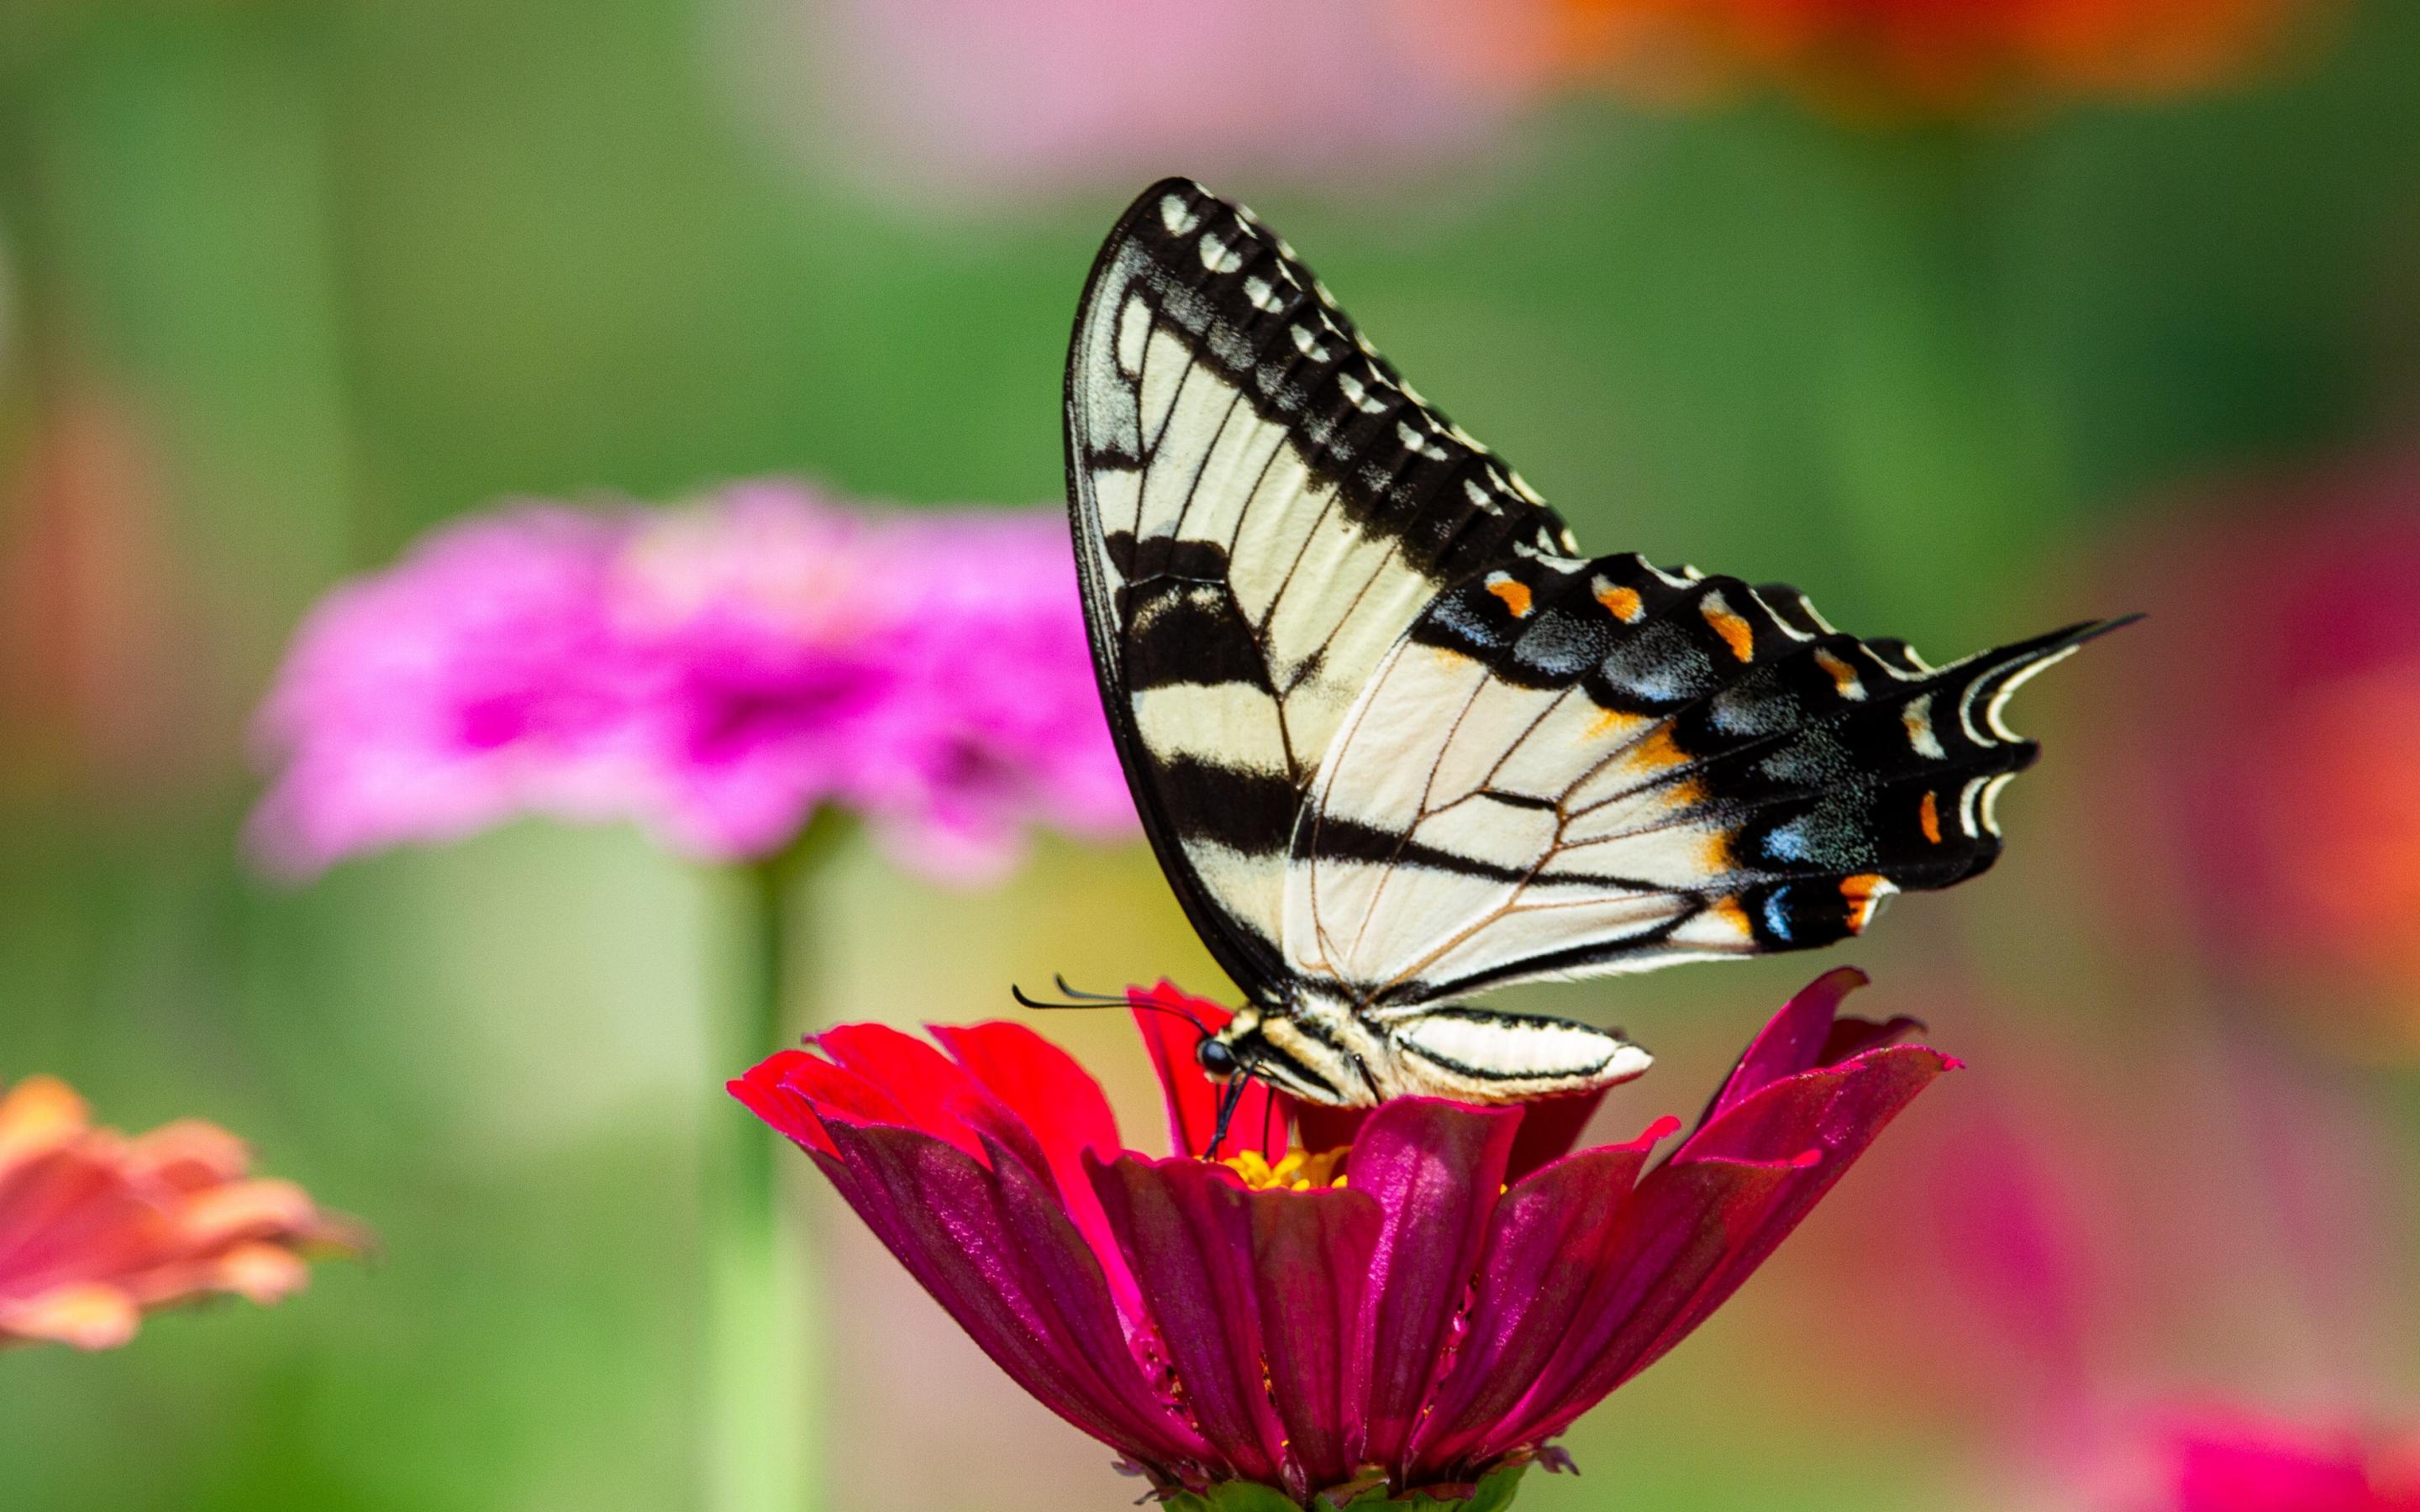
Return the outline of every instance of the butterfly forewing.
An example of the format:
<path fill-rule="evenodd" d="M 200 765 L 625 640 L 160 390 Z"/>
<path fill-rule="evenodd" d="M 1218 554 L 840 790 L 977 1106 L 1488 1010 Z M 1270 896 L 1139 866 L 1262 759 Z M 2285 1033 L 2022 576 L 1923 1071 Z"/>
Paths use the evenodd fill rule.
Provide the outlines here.
<path fill-rule="evenodd" d="M 1185 179 L 1146 190 L 1111 234 L 1094 268 L 1079 314 L 1066 379 L 1069 486 L 1089 622 L 1109 713 L 1147 829 L 1189 915 L 1222 965 L 1249 995 L 1270 996 L 1284 978 L 1285 873 L 1298 810 L 1338 725 L 1399 638 L 1446 585 L 1504 563 L 1569 549 L 1569 533 L 1512 471 L 1419 399 L 1371 348 L 1292 251 L 1245 212 Z"/>
<path fill-rule="evenodd" d="M 1831 630 L 1794 590 L 1654 568 L 1635 556 L 1514 561 L 1441 594 L 1384 663 L 1342 729 L 1295 837 L 1285 936 L 1290 970 L 1340 982 L 1350 999 L 1381 1012 L 1518 979 L 1636 969 L 1683 959 L 1813 948 L 1860 931 L 1887 893 L 1948 886 L 1989 866 L 2000 848 L 1989 801 L 1998 783 L 2031 763 L 2036 747 L 2007 731 L 1995 713 L 2014 685 L 2099 627 L 2079 626 L 1931 670 L 1898 642 L 1865 642 Z"/>
<path fill-rule="evenodd" d="M 1932 669 L 1900 642 L 1839 634 L 1794 590 L 1656 567 L 1636 555 L 1583 559 L 1561 522 L 1511 470 L 1422 401 L 1368 345 L 1293 252 L 1249 214 L 1183 179 L 1146 190 L 1109 236 L 1086 287 L 1066 374 L 1069 490 L 1086 611 L 1108 712 L 1147 831 L 1189 917 L 1251 1004 L 1220 1035 L 1259 1073 L 1311 1100 L 1366 1101 L 1415 1092 L 1488 1101 L 1606 1086 L 1643 1068 L 1644 1054 L 1604 1030 L 1442 1003 L 1505 981 L 1816 947 L 1859 932 L 1889 892 L 1948 886 L 1989 866 L 2000 849 L 1993 798 L 2036 751 L 1999 720 L 2009 690 L 2104 626 L 2079 626 Z"/>

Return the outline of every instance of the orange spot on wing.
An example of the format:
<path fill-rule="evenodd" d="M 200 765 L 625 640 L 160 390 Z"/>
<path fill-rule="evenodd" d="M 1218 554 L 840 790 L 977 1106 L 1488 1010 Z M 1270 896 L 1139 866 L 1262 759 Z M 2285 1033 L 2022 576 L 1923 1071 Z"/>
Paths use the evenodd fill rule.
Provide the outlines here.
<path fill-rule="evenodd" d="M 1588 736 L 1590 740 L 1626 733 L 1647 722 L 1644 717 L 1608 708 L 1600 712 L 1590 726 Z"/>
<path fill-rule="evenodd" d="M 1754 640 L 1752 627 L 1746 619 L 1711 597 L 1700 601 L 1701 612 L 1709 625 L 1720 635 L 1737 659 L 1745 662 L 1752 658 Z"/>
<path fill-rule="evenodd" d="M 1887 879 L 1877 872 L 1847 876 L 1840 884 L 1840 890 L 1849 907 L 1848 927 L 1853 933 L 1861 933 L 1870 920 L 1879 899 L 1894 889 Z"/>
<path fill-rule="evenodd" d="M 1838 691 L 1844 697 L 1853 698 L 1862 696 L 1862 687 L 1854 669 L 1828 650 L 1818 648 L 1814 654 L 1816 661 L 1834 681 Z"/>
<path fill-rule="evenodd" d="M 1939 844 L 1942 840 L 1936 794 L 1929 790 L 1923 795 L 1919 811 L 1919 819 L 1923 832 L 1929 842 Z"/>
<path fill-rule="evenodd" d="M 1752 929 L 1746 914 L 1739 900 L 1734 897 L 1724 897 L 1716 900 L 1708 905 L 1708 912 L 1732 929 L 1743 938 L 1752 937 Z"/>
<path fill-rule="evenodd" d="M 1665 725 L 1638 742 L 1628 759 L 1635 766 L 1650 769 L 1662 769 L 1689 764 L 1694 759 L 1679 747 L 1673 737 L 1669 724 Z"/>
<path fill-rule="evenodd" d="M 1528 586 L 1504 573 L 1491 574 L 1485 585 L 1486 591 L 1503 602 L 1515 618 L 1526 618 L 1531 611 L 1533 605 L 1533 595 Z"/>
<path fill-rule="evenodd" d="M 1608 584 L 1600 588 L 1594 596 L 1602 606 L 1626 623 L 1635 623 L 1643 611 L 1643 602 L 1638 593 L 1627 587 Z"/>

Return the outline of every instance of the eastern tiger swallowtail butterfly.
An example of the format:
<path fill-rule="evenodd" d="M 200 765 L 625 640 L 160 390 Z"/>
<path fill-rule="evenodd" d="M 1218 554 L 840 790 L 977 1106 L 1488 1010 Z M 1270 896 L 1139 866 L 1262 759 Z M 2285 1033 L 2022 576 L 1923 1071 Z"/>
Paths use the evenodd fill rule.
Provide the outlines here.
<path fill-rule="evenodd" d="M 2078 625 L 1934 668 L 1901 642 L 1840 634 L 1794 589 L 1656 566 L 1632 553 L 1591 558 L 1522 476 L 1425 402 L 1373 347 L 1287 244 L 1245 208 L 1171 178 L 1144 191 L 1109 235 L 1090 275 L 1073 335 L 1063 395 L 1071 512 L 1090 636 L 1108 714 L 1148 836 L 1187 914 L 1247 1002 L 1200 1053 L 1213 1072 L 1246 1072 L 1317 1103 L 1360 1105 L 1412 1092 L 1489 1103 L 1589 1089 L 1637 1075 L 1649 1057 L 1618 1035 L 1565 1020 L 1487 1011 L 1453 1000 L 1501 984 L 1825 946 L 1860 932 L 1892 892 L 1947 887 L 1983 871 L 2000 851 L 1993 798 L 2038 749 L 2001 722 L 2012 690 L 2109 624 Z"/>

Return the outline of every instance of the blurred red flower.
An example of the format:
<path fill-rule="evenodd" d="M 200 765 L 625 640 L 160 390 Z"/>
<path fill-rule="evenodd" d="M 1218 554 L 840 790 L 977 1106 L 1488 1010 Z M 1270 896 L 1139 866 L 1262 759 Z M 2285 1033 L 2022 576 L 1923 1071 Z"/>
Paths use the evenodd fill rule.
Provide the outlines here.
<path fill-rule="evenodd" d="M 1650 1154 L 1680 1123 L 1663 1119 L 1631 1142 L 1570 1152 L 1584 1106 L 1476 1106 L 1404 1098 L 1355 1116 L 1320 1118 L 1255 1088 L 1233 1124 L 1255 1142 L 1232 1159 L 1155 1158 L 1125 1149 L 1097 1083 L 1065 1054 L 1018 1024 L 933 1028 L 943 1051 L 879 1025 L 845 1026 L 764 1062 L 730 1087 L 737 1098 L 804 1149 L 893 1254 L 1016 1382 L 1078 1427 L 1117 1448 L 1166 1496 L 1242 1481 L 1274 1488 L 1304 1505 L 1318 1492 L 1378 1487 L 1459 1499 L 1484 1476 L 1538 1459 L 1582 1412 L 1654 1361 L 1712 1313 L 1802 1219 L 1894 1115 L 1952 1061 L 1931 1049 L 1889 1044 L 1907 1026 L 1835 1018 L 1839 1000 L 1864 978 L 1840 969 L 1793 997 L 1746 1051 L 1697 1131 L 1658 1165 Z M 1202 1149 L 1212 1088 L 1153 1008 L 1216 1020 L 1219 1011 L 1164 984 L 1129 994 L 1155 1048 L 1178 1149 Z M 1525 1142 L 1533 1119 L 1556 1132 Z M 1314 1132 L 1292 1148 L 1289 1122 Z"/>
<path fill-rule="evenodd" d="M 2382 1034 L 2415 1046 L 2420 1039 L 2420 455 L 2253 491 L 2242 501 L 2196 511 L 2151 532 L 2119 558 L 2119 572 L 2149 615 L 2136 665 L 2149 674 L 2125 693 L 2123 731 L 2140 775 L 2122 791 L 2149 797 L 2156 845 L 2110 856 L 2129 897 L 2161 897 L 2182 873 L 2184 916 L 2202 948 L 2252 973 L 2283 997 L 2324 1003 L 2332 1020 L 2373 1044 Z M 2139 839 L 2147 827 L 2138 817 L 2106 832 Z"/>
<path fill-rule="evenodd" d="M 83 1100 L 56 1079 L 34 1075 L 0 1095 L 0 1348 L 34 1341 L 58 1341 L 87 1350 L 116 1347 L 132 1339 L 143 1311 L 215 1294 L 233 1293 L 268 1305 L 304 1286 L 306 1255 L 356 1253 L 366 1240 L 358 1226 L 320 1211 L 291 1182 L 247 1178 L 248 1151 L 231 1134 L 206 1122 L 183 1119 L 135 1138 L 90 1126 Z"/>
<path fill-rule="evenodd" d="M 1673 98 L 1740 83 L 1778 83 L 1830 103 L 1891 114 L 1955 113 L 2011 98 L 2049 95 L 2158 96 L 2199 90 L 2239 75 L 2275 51 L 2314 0 L 1546 0 L 1528 46 L 1532 68 L 1551 73 L 1609 78 L 1633 91 Z"/>

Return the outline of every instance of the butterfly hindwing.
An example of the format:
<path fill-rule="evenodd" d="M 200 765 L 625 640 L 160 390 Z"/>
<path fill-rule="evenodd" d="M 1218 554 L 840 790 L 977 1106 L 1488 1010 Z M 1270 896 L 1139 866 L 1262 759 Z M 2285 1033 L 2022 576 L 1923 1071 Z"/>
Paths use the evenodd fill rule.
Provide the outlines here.
<path fill-rule="evenodd" d="M 1515 980 L 1634 969 L 1693 957 L 1744 955 L 1827 945 L 1862 929 L 1885 895 L 1944 887 L 1988 868 L 2000 850 L 1991 805 L 1998 786 L 2036 754 L 1998 718 L 2009 691 L 2100 627 L 2080 625 L 1932 670 L 1899 642 L 1865 641 L 1832 630 L 1794 590 L 1655 568 L 1636 556 L 1512 561 L 1448 590 L 1421 615 L 1378 671 L 1343 727 L 1295 835 L 1285 937 L 1290 970 L 1340 982 L 1348 998 L 1381 1012 Z"/>
<path fill-rule="evenodd" d="M 1419 398 L 1372 348 L 1290 249 L 1245 212 L 1187 180 L 1170 179 L 1143 193 L 1105 243 L 1080 307 L 1067 370 L 1066 418 L 1070 496 L 1089 625 L 1109 714 L 1145 825 L 1172 884 L 1215 956 L 1249 995 L 1269 996 L 1287 975 L 1281 948 L 1287 858 L 1299 808 L 1339 723 L 1400 636 L 1448 584 L 1505 562 L 1569 549 L 1569 532 L 1512 471 Z"/>

